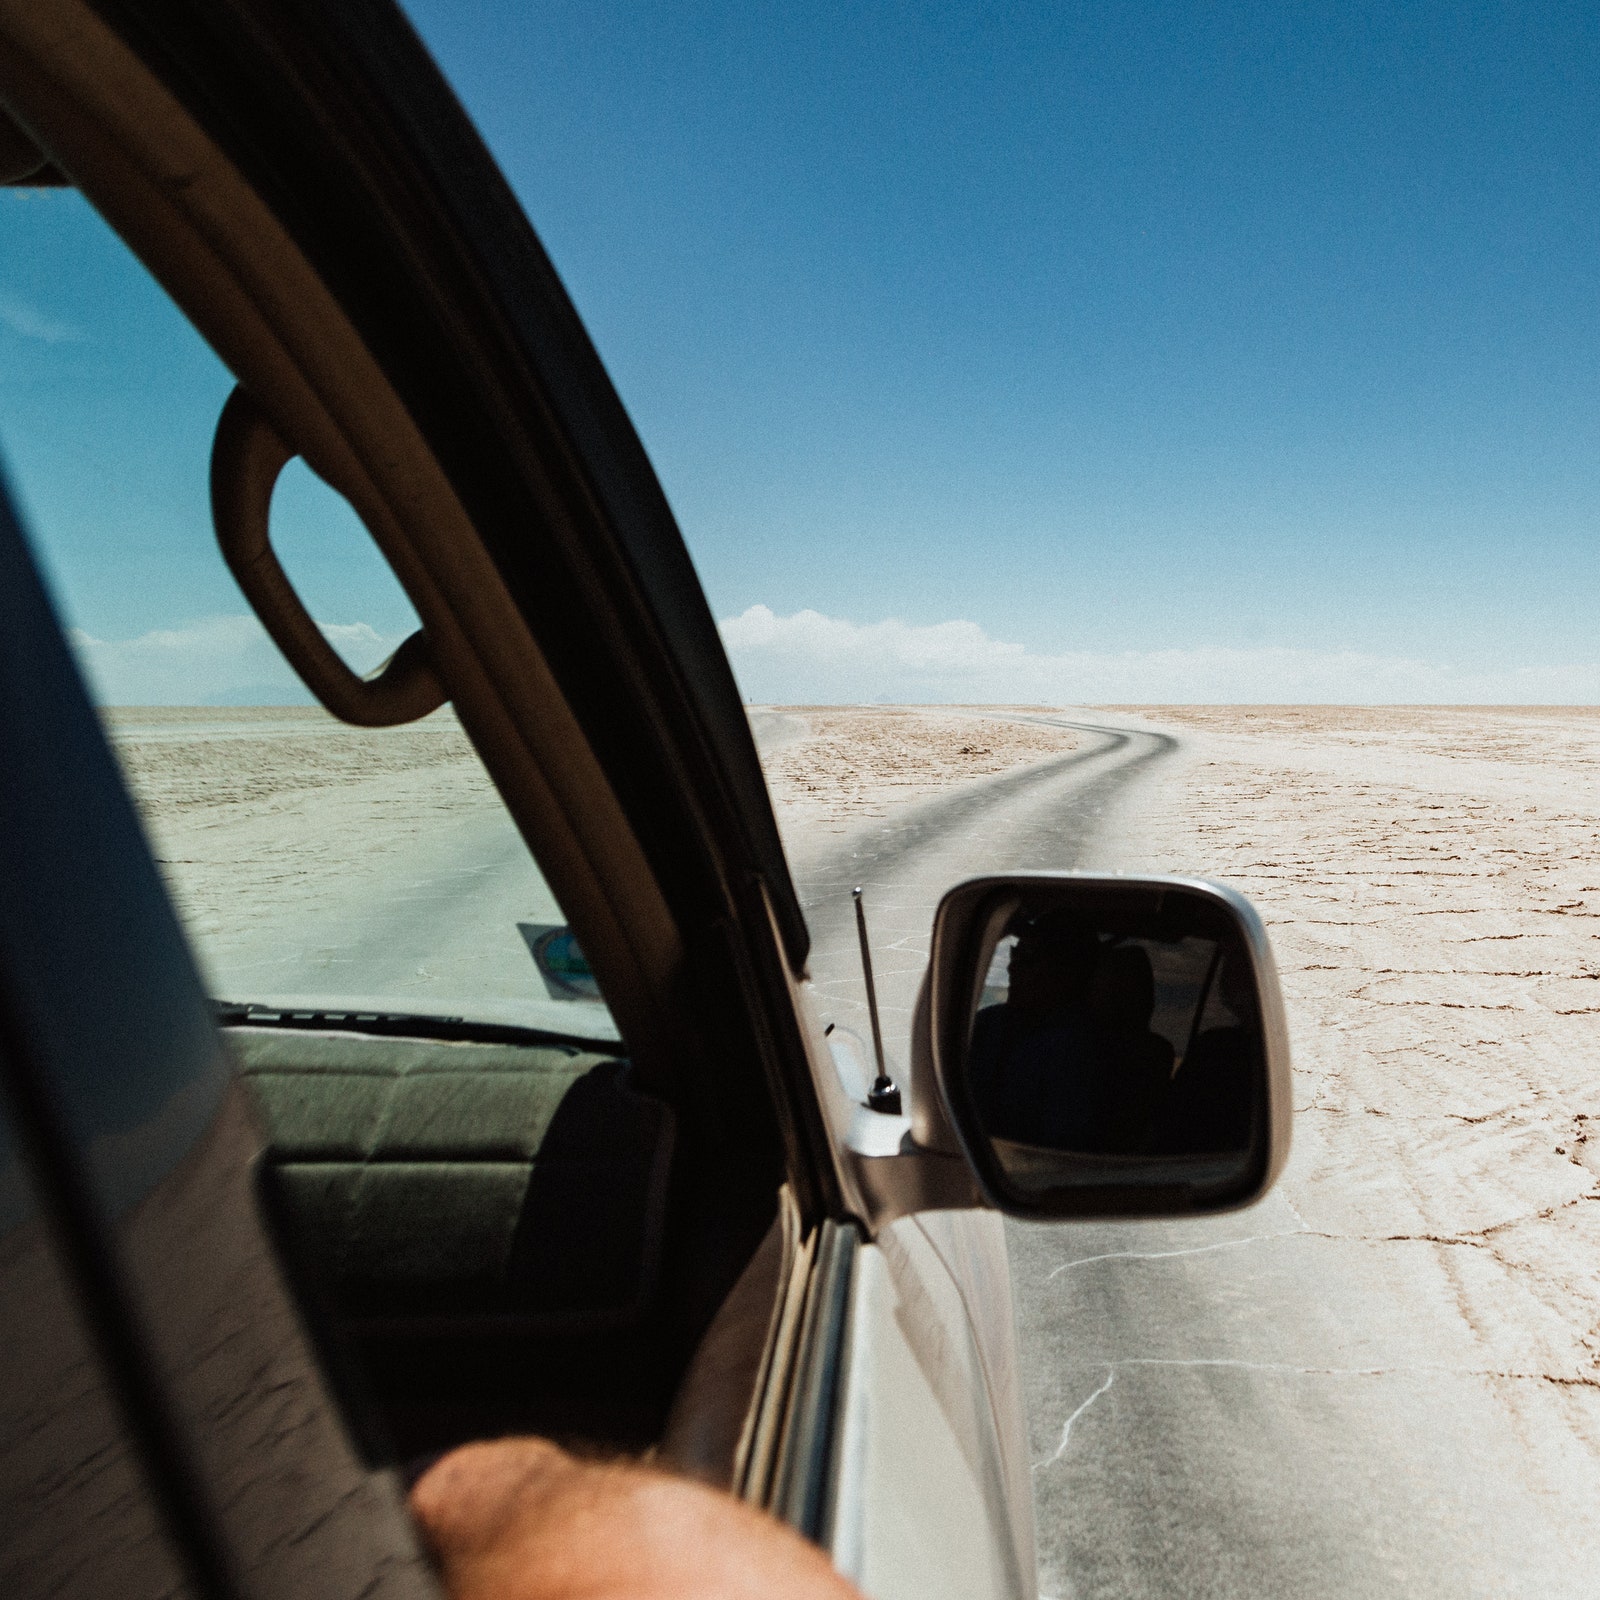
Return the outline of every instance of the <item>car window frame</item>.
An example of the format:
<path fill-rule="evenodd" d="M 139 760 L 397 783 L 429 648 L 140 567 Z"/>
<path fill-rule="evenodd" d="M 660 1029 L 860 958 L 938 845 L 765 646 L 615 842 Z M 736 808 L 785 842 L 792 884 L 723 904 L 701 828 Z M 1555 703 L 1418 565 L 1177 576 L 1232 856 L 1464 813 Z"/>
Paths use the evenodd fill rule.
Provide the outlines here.
<path fill-rule="evenodd" d="M 696 631 L 670 612 L 675 582 L 715 640 L 706 603 L 639 443 L 531 229 L 425 51 L 393 6 L 315 9 L 273 4 L 11 5 L 0 11 L 0 60 L 18 118 L 97 205 L 319 472 L 352 500 L 421 613 L 465 727 L 584 941 L 626 1039 L 645 1070 L 691 1067 L 709 1112 L 781 1152 L 762 1178 L 787 1177 L 808 1221 L 843 1210 L 835 1157 L 817 1103 L 810 1052 L 789 994 L 797 957 L 792 884 L 750 840 L 773 825 L 767 794 L 737 796 L 676 652 Z M 346 203 L 316 209 L 274 160 L 278 138 L 309 129 L 324 171 L 338 167 L 367 199 L 355 260 Z M 652 536 L 670 572 L 646 583 L 619 526 L 654 494 Z M 578 663 L 546 650 L 551 610 L 559 610 L 589 645 Z M 396 296 L 346 303 L 350 277 L 411 288 L 397 325 Z M 533 263 L 540 293 L 511 307 L 496 286 Z M 629 462 L 589 458 L 599 411 Z M 544 380 L 552 349 L 583 369 L 560 394 Z M 752 743 L 719 643 L 711 660 L 725 681 L 757 781 Z M 446 428 L 437 396 L 479 399 L 469 426 L 455 403 Z M 418 366 L 419 327 L 433 332 L 433 355 Z M 471 567 L 471 579 L 444 593 L 452 570 Z M 618 668 L 599 688 L 598 659 Z"/>

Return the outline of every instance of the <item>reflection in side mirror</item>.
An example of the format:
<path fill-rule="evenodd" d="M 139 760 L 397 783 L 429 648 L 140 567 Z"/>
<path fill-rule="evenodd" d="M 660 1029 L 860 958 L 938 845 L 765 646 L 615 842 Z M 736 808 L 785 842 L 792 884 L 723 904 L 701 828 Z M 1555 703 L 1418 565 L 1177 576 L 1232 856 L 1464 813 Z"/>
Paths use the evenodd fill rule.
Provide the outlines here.
<path fill-rule="evenodd" d="M 1265 932 L 1249 903 L 1227 889 L 1191 880 L 1057 875 L 992 877 L 964 884 L 946 896 L 935 921 L 932 974 L 934 1064 L 951 1119 L 991 1199 L 1013 1213 L 1038 1216 L 1183 1214 L 1232 1208 L 1259 1197 L 1281 1166 L 1288 1144 L 1288 1052 L 1279 991 Z"/>

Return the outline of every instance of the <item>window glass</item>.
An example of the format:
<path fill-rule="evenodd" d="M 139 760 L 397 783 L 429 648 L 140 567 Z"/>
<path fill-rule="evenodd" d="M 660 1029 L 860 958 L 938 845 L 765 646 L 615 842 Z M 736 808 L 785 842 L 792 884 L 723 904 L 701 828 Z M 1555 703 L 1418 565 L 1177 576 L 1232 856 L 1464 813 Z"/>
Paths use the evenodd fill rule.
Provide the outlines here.
<path fill-rule="evenodd" d="M 613 1041 L 616 1031 L 565 918 L 449 707 L 407 727 L 352 729 L 320 710 L 266 637 L 225 569 L 209 524 L 208 469 L 212 432 L 233 380 L 179 312 L 75 191 L 0 191 L 0 224 L 7 246 L 0 272 L 0 440 L 20 505 L 213 995 L 238 1007 L 348 1013 L 420 1013 Z M 417 625 L 408 602 L 348 506 L 297 463 L 290 463 L 273 498 L 273 544 L 325 634 L 357 671 L 377 666 Z"/>

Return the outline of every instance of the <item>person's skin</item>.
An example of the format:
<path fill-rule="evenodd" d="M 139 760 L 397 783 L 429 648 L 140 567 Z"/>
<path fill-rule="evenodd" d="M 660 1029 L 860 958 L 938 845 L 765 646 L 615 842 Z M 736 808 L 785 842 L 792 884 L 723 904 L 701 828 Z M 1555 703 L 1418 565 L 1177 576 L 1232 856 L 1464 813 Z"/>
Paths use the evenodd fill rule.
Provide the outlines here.
<path fill-rule="evenodd" d="M 583 1462 L 543 1439 L 523 1438 L 467 1445 L 435 1462 L 411 1491 L 410 1507 L 436 1560 L 450 1600 L 758 1600 L 862 1600 L 858 1590 L 837 1573 L 823 1553 L 786 1526 L 715 1489 L 630 1464 Z"/>

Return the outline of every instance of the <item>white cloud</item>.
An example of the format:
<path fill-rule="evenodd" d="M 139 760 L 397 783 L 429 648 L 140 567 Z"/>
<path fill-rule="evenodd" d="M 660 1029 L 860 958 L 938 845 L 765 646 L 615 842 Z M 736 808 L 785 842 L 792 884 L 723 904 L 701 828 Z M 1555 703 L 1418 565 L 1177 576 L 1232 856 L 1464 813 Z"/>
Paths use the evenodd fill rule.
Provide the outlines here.
<path fill-rule="evenodd" d="M 1471 671 L 1412 657 L 1280 648 L 1037 653 L 992 637 L 970 620 L 917 626 L 893 619 L 863 625 L 805 609 L 785 618 L 760 604 L 718 624 L 744 695 L 754 703 L 940 703 L 1065 705 L 1107 703 L 1600 703 L 1600 663 Z"/>
<path fill-rule="evenodd" d="M 864 625 L 806 609 L 786 617 L 758 604 L 719 625 L 744 696 L 755 703 L 902 703 L 1049 704 L 1229 702 L 1348 703 L 1600 703 L 1600 663 L 1512 667 L 1493 672 L 1470 671 L 1418 658 L 1280 648 L 1040 653 L 989 636 L 977 623 L 961 620 L 917 626 L 893 618 Z M 212 616 L 125 640 L 102 640 L 74 628 L 71 643 L 102 704 L 158 704 L 305 703 L 309 697 L 252 615 Z M 367 672 L 391 653 L 401 640 L 359 622 L 318 625 L 356 671 Z"/>
<path fill-rule="evenodd" d="M 0 291 L 0 325 L 20 336 L 50 344 L 81 341 L 84 336 L 81 331 L 71 325 L 51 318 L 41 313 L 25 301 L 5 291 Z"/>
<path fill-rule="evenodd" d="M 79 629 L 70 630 L 71 643 L 100 703 L 113 705 L 303 703 L 310 698 L 253 615 L 236 614 L 199 619 L 176 628 L 154 630 L 128 640 L 101 640 Z M 322 631 L 357 672 L 366 672 L 388 656 L 400 639 L 386 637 L 366 623 L 320 624 Z"/>
<path fill-rule="evenodd" d="M 397 647 L 399 639 L 386 638 L 366 623 L 340 624 L 318 623 L 320 630 L 348 662 L 359 663 L 357 670 L 363 672 L 370 670 Z"/>

